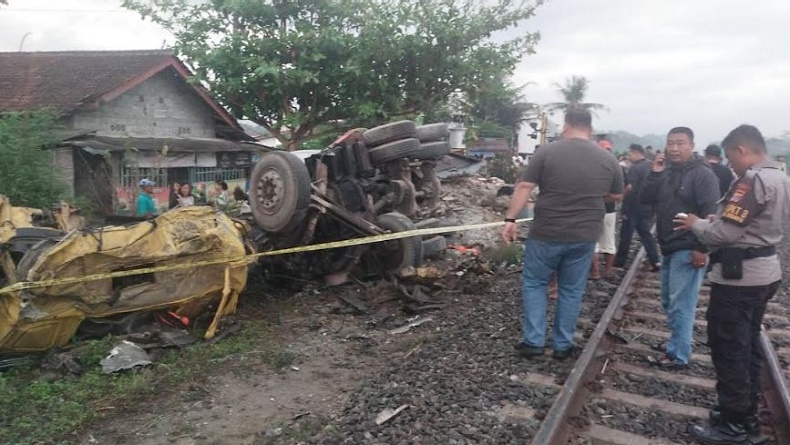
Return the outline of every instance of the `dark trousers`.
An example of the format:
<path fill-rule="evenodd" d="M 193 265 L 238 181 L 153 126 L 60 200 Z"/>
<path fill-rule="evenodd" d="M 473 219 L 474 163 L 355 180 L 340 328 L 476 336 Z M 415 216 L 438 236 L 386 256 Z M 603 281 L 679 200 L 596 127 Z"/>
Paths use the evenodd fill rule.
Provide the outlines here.
<path fill-rule="evenodd" d="M 770 285 L 758 286 L 731 286 L 712 283 L 707 318 L 708 341 L 717 378 L 716 388 L 721 412 L 725 422 L 743 423 L 748 416 L 756 414 L 761 388 L 762 352 L 760 348 L 760 333 L 762 320 L 768 301 L 776 292 L 780 283 L 776 282 Z"/>
<path fill-rule="evenodd" d="M 624 211 L 620 231 L 620 236 L 617 253 L 614 261 L 615 265 L 621 266 L 625 264 L 629 251 L 632 238 L 635 230 L 637 232 L 646 251 L 647 257 L 651 264 L 655 264 L 659 262 L 656 240 L 651 231 L 651 222 L 652 216 L 650 212 L 644 211 L 633 211 L 629 212 Z"/>

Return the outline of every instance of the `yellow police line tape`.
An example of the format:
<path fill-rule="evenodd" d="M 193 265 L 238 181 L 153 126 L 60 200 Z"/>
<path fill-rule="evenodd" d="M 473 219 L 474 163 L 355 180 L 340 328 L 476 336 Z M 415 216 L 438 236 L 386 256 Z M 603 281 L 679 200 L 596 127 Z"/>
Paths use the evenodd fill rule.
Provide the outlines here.
<path fill-rule="evenodd" d="M 261 257 L 300 253 L 369 244 L 418 236 L 435 235 L 463 231 L 497 227 L 505 224 L 505 222 L 496 222 L 446 227 L 419 229 L 343 240 L 261 252 L 236 258 L 212 260 L 126 270 L 96 274 L 78 277 L 71 277 L 33 281 L 21 281 L 0 289 L 0 295 L 23 290 L 53 286 L 88 282 L 106 279 L 167 271 L 197 268 L 214 265 L 238 263 L 248 263 L 257 258 Z M 516 219 L 516 223 L 530 222 L 533 218 Z"/>

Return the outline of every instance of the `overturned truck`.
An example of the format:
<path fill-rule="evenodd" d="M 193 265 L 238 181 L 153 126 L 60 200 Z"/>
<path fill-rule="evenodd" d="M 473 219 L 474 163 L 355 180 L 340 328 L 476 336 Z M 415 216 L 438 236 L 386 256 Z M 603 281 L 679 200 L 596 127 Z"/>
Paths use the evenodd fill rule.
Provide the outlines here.
<path fill-rule="evenodd" d="M 62 214 L 50 227 L 35 221 L 42 211 L 14 207 L 0 196 L 0 241 L 3 273 L 0 277 L 0 287 L 22 281 L 58 280 L 141 269 L 194 264 L 195 268 L 179 268 L 121 276 L 108 276 L 94 281 L 53 283 L 46 286 L 0 294 L 0 353 L 41 351 L 66 344 L 82 326 L 111 323 L 131 328 L 135 314 L 163 310 L 189 319 L 213 307 L 213 320 L 206 333 L 211 337 L 221 315 L 234 312 L 239 295 L 246 285 L 249 263 L 244 261 L 227 264 L 203 264 L 211 261 L 239 258 L 255 252 L 414 229 L 412 220 L 430 212 L 439 202 L 440 184 L 435 172 L 436 160 L 449 152 L 447 125 L 437 124 L 416 127 L 411 121 L 400 121 L 363 131 L 351 131 L 320 152 L 304 160 L 293 153 L 278 151 L 265 153 L 255 167 L 250 178 L 250 213 L 234 220 L 210 207 L 176 208 L 154 219 L 122 226 L 82 229 Z M 286 270 L 290 276 L 322 277 L 331 283 L 342 283 L 354 268 L 361 274 L 396 274 L 422 262 L 422 238 L 412 237 L 393 241 L 309 253 L 263 257 L 261 266 L 264 271 Z"/>
<path fill-rule="evenodd" d="M 415 228 L 413 220 L 430 213 L 440 201 L 440 183 L 436 173 L 436 160 L 450 152 L 447 124 L 434 124 L 417 127 L 412 121 L 399 121 L 364 131 L 349 131 L 328 148 L 303 161 L 292 153 L 277 151 L 264 154 L 250 176 L 250 203 L 254 245 L 261 250 L 327 242 L 370 235 L 411 230 Z M 263 268 L 285 268 L 307 275 L 326 277 L 331 284 L 341 282 L 354 267 L 362 274 L 396 274 L 410 266 L 419 266 L 422 261 L 422 241 L 418 236 L 369 246 L 353 246 L 324 252 L 268 258 Z"/>

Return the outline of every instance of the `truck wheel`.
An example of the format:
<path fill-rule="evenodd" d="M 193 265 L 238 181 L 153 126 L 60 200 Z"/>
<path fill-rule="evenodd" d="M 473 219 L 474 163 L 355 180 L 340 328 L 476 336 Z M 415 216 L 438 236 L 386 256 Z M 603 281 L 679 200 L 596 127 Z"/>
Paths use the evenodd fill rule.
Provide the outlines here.
<path fill-rule="evenodd" d="M 448 141 L 438 141 L 436 142 L 429 142 L 421 144 L 421 149 L 411 157 L 422 160 L 426 160 L 435 159 L 450 153 L 450 146 Z"/>
<path fill-rule="evenodd" d="M 422 142 L 430 142 L 446 140 L 449 136 L 449 129 L 447 123 L 437 123 L 433 124 L 427 124 L 416 127 L 416 137 Z"/>
<path fill-rule="evenodd" d="M 263 155 L 254 168 L 251 175 L 250 206 L 256 222 L 263 230 L 271 232 L 290 232 L 298 228 L 305 218 L 310 202 L 310 176 L 305 164 L 296 156 L 291 153 L 282 151 L 272 151 Z"/>
<path fill-rule="evenodd" d="M 419 140 L 412 138 L 407 138 L 388 143 L 369 150 L 371 162 L 374 166 L 385 164 L 385 163 L 403 158 L 412 157 L 421 151 Z"/>
<path fill-rule="evenodd" d="M 390 272 L 396 274 L 400 274 L 403 269 L 409 266 L 420 266 L 423 260 L 422 241 L 419 236 L 405 238 L 379 243 L 375 247 L 377 256 L 384 272 Z M 388 230 L 394 233 L 407 231 L 415 229 L 415 225 L 409 218 L 402 214 L 395 212 L 380 215 L 377 219 L 377 224 L 380 228 Z"/>
<path fill-rule="evenodd" d="M 367 147 L 377 147 L 397 140 L 409 138 L 414 138 L 416 134 L 416 125 L 411 121 L 405 120 L 390 123 L 369 129 L 363 133 L 363 138 Z"/>

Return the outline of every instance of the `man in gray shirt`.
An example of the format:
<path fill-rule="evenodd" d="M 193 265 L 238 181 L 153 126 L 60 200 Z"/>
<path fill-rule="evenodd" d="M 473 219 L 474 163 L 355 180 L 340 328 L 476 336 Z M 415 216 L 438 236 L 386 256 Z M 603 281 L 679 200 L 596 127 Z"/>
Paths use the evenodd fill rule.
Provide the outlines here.
<path fill-rule="evenodd" d="M 566 114 L 561 140 L 541 147 L 534 155 L 517 184 L 505 218 L 506 223 L 502 235 L 507 243 L 515 240 L 517 233 L 515 218 L 526 204 L 534 187 L 538 186 L 540 190 L 534 209 L 534 217 L 525 246 L 524 265 L 522 275 L 524 313 L 522 342 L 517 345 L 518 352 L 525 357 L 543 356 L 544 352 L 546 326 L 547 286 L 556 272 L 558 277 L 558 294 L 553 331 L 554 358 L 567 359 L 573 352 L 573 336 L 596 241 L 601 233 L 605 211 L 604 199 L 620 200 L 623 192 L 623 180 L 622 171 L 615 157 L 590 141 L 592 128 L 590 112 L 582 109 L 571 109 Z"/>
<path fill-rule="evenodd" d="M 782 276 L 781 265 L 775 249 L 784 236 L 783 222 L 790 218 L 790 179 L 768 158 L 764 139 L 758 129 L 749 125 L 742 125 L 731 131 L 722 144 L 732 167 L 738 176 L 738 180 L 730 189 L 716 215 L 690 215 L 686 218 L 677 218 L 677 230 L 692 230 L 699 240 L 714 249 L 711 258 L 713 267 L 709 276 L 712 285 L 707 317 L 708 340 L 717 377 L 718 408 L 712 411 L 713 427 L 696 426 L 692 432 L 705 444 L 734 444 L 745 443 L 750 435 L 759 433 L 759 423 L 756 416 L 761 390 L 761 354 L 759 339 L 762 320 L 767 303 L 777 290 Z"/>

